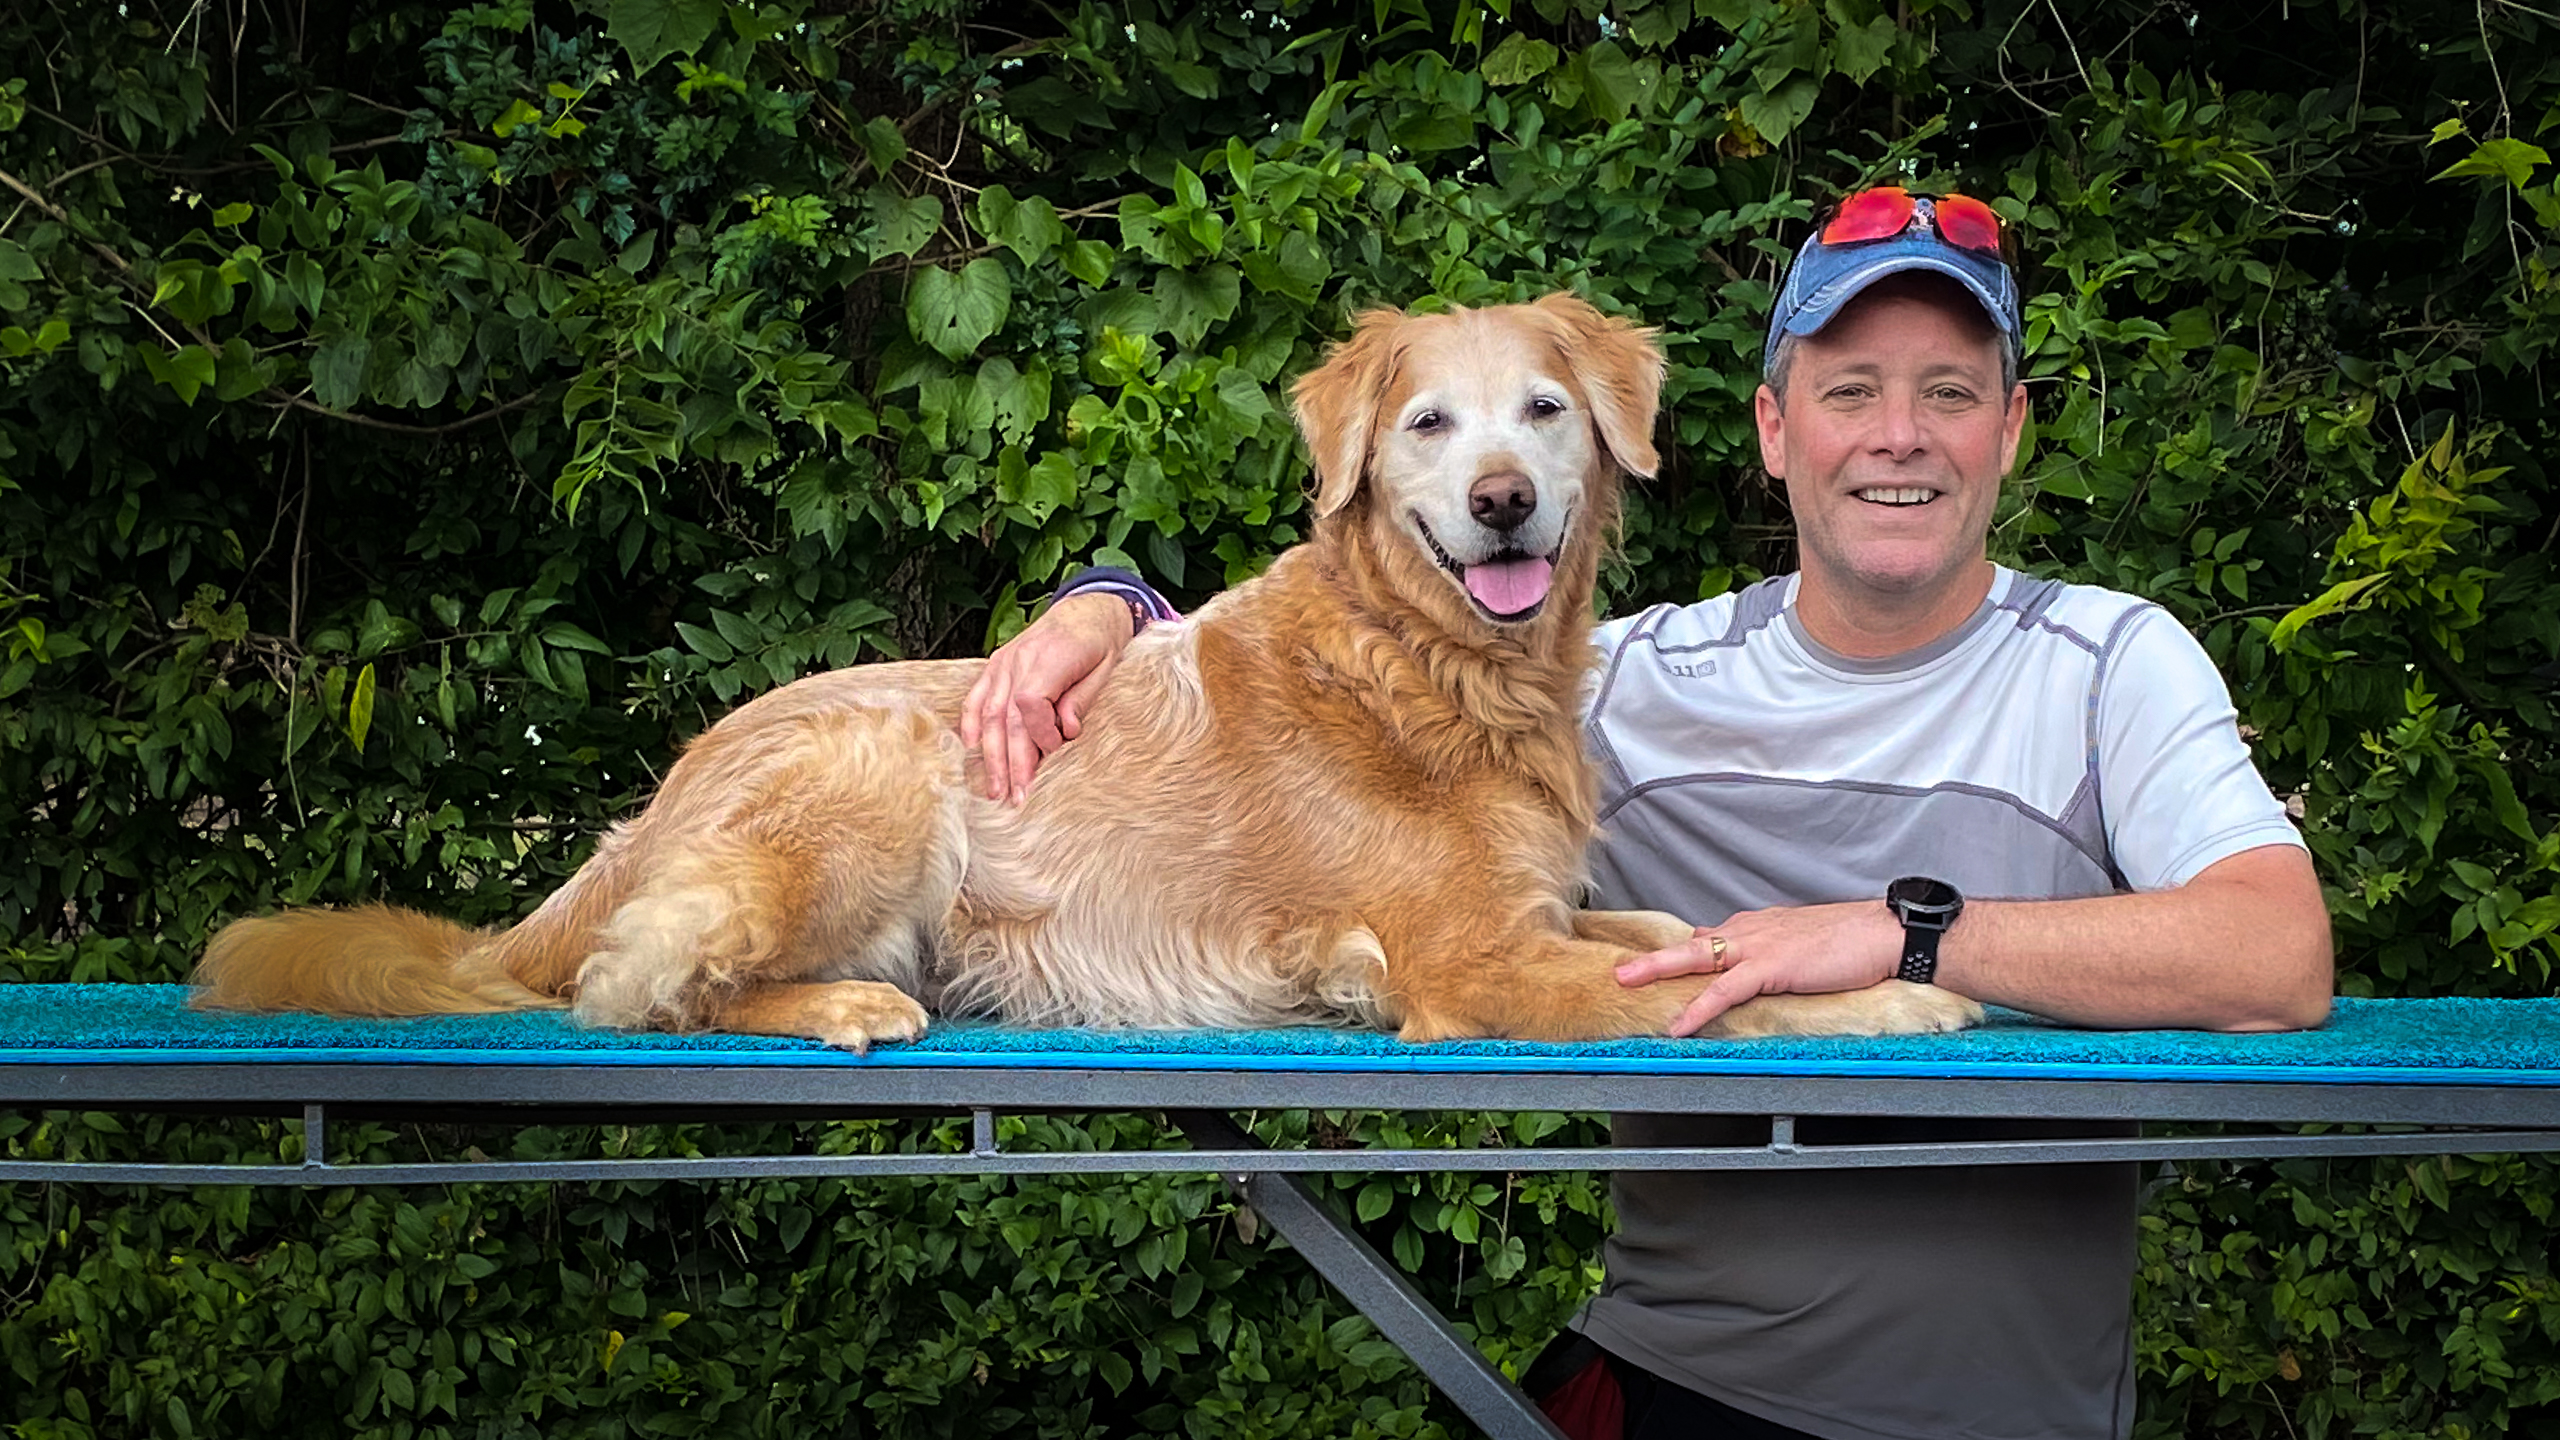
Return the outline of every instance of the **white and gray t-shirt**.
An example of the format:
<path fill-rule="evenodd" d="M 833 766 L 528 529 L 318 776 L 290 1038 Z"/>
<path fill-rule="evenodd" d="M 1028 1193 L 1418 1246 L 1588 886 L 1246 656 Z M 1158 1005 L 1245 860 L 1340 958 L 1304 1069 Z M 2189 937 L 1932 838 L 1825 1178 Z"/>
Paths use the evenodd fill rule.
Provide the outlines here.
<path fill-rule="evenodd" d="M 1591 851 L 1594 908 L 1662 909 L 1711 926 L 1744 909 L 1875 898 L 1899 875 L 1936 876 L 1972 898 L 2056 899 L 2171 888 L 2244 849 L 2302 842 L 2249 759 L 2223 679 L 2190 635 L 2157 606 L 2112 592 L 2000 571 L 1981 610 L 1939 642 L 1883 661 L 1846 658 L 1813 641 L 1793 612 L 1794 576 L 1687 607 L 1660 607 L 1603 626 L 1587 731 L 1601 770 L 1601 836 Z M 2135 1259 L 2134 1167 L 2086 1165 L 1780 1173 L 1619 1174 L 1606 1285 L 1579 1323 L 1593 1339 L 1666 1377 L 1749 1412 L 1833 1440 L 2126 1436 L 2131 1420 L 2130 1288 Z M 1808 1120 L 1799 1129 L 1808 1143 L 2093 1132 L 2033 1122 Z M 1620 1115 L 1615 1130 L 1625 1144 L 1764 1143 L 1765 1118 Z"/>

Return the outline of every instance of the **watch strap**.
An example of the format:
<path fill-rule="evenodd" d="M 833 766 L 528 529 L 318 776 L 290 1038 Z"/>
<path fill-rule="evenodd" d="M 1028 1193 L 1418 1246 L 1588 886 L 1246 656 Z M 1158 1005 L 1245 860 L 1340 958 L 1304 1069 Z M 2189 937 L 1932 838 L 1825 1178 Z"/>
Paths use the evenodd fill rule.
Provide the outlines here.
<path fill-rule="evenodd" d="M 1918 984 L 1932 984 L 1937 966 L 1939 944 L 1945 930 L 1932 926 L 1906 925 L 1903 930 L 1904 944 L 1897 972 L 1897 979 Z"/>

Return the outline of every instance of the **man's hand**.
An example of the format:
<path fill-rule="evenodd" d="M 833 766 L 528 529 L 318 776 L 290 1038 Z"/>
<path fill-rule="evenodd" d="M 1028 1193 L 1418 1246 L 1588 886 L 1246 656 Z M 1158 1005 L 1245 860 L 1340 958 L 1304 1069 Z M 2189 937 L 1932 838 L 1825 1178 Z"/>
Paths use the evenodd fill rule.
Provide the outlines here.
<path fill-rule="evenodd" d="M 1718 927 L 1699 927 L 1689 941 L 1626 961 L 1615 971 L 1620 984 L 1633 987 L 1676 975 L 1713 974 L 1717 976 L 1682 1013 L 1669 1032 L 1674 1036 L 1690 1036 L 1730 1008 L 1758 995 L 1779 993 L 1814 994 L 1863 989 L 1895 977 L 1903 939 L 1900 925 L 1880 899 L 1872 902 L 1852 902 L 1740 912 Z"/>
<path fill-rule="evenodd" d="M 1098 592 L 1070 596 L 1055 603 L 1044 615 L 997 650 L 964 701 L 960 724 L 963 743 L 982 752 L 987 797 L 1020 804 L 1043 757 L 1080 734 L 1085 712 L 1106 683 L 1135 629 L 1127 602 L 1115 594 Z"/>

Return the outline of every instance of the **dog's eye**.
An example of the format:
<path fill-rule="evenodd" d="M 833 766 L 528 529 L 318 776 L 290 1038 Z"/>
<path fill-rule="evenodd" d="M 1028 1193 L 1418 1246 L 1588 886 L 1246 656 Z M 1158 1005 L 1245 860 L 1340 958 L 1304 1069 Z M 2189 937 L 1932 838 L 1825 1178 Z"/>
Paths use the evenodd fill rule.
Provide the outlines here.
<path fill-rule="evenodd" d="M 1445 423 L 1445 417 L 1438 410 L 1426 410 L 1416 415 L 1409 423 L 1409 428 L 1417 432 L 1430 433 L 1441 429 Z"/>
<path fill-rule="evenodd" d="M 1552 397 L 1542 395 L 1533 398 L 1528 404 L 1528 412 L 1533 419 L 1547 419 L 1563 413 L 1566 407 L 1562 402 Z"/>

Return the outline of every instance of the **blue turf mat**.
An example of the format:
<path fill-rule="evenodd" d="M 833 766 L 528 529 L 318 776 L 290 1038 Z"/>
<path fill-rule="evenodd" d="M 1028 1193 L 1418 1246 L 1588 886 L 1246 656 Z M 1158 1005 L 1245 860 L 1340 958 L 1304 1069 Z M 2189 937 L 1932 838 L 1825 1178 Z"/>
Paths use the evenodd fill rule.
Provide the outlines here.
<path fill-rule="evenodd" d="M 2002 1011 L 1984 1028 L 1944 1036 L 1765 1040 L 1744 1043 L 1645 1039 L 1578 1045 L 1476 1040 L 1413 1046 L 1376 1033 L 1305 1028 L 1258 1031 L 1033 1030 L 944 1021 L 925 1040 L 857 1056 L 801 1041 L 724 1035 L 671 1036 L 582 1029 L 557 1012 L 392 1021 L 207 1013 L 187 1009 L 183 986 L 0 986 L 0 1063 L 386 1063 L 1158 1069 L 1918 1076 L 2560 1085 L 2560 1000 L 2341 1000 L 2329 1025 L 2315 1032 L 2244 1036 L 2185 1031 L 2104 1032 L 2069 1029 Z"/>

